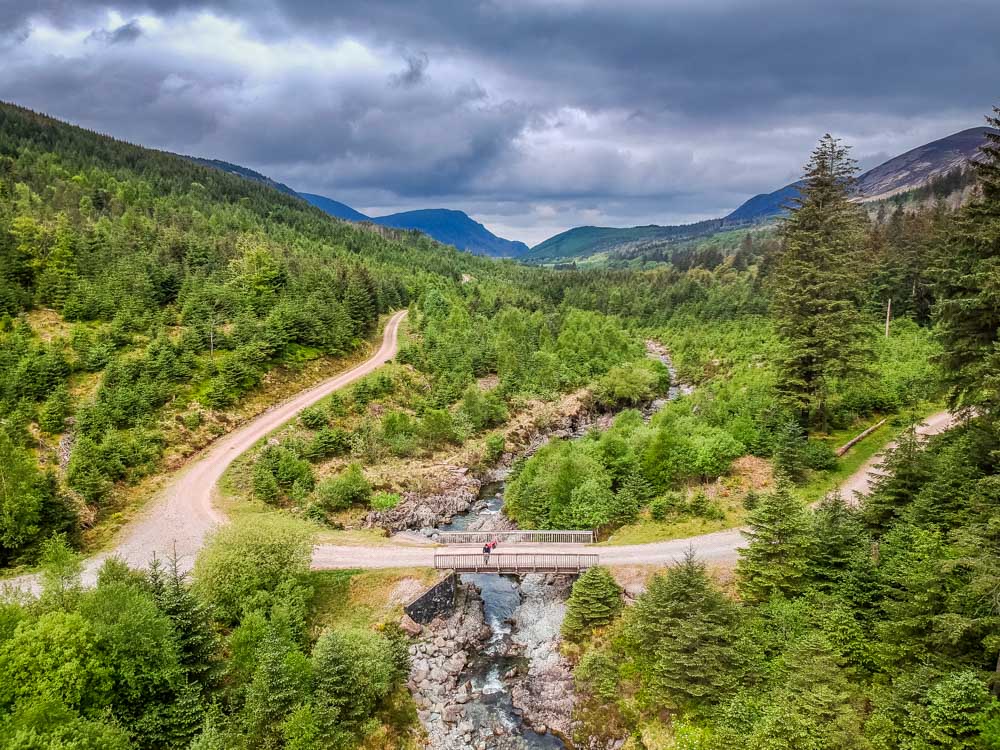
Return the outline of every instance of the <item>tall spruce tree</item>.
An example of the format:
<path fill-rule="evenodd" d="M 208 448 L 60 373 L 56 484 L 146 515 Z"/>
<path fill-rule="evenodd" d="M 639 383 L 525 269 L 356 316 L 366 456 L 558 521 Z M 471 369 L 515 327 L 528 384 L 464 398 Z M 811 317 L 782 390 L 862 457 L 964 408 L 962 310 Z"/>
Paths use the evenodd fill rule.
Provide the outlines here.
<path fill-rule="evenodd" d="M 943 351 L 941 361 L 944 380 L 949 388 L 949 399 L 953 408 L 972 408 L 995 419 L 1000 403 L 1000 135 L 987 131 L 987 141 L 974 165 L 977 175 L 980 194 L 959 213 L 948 240 L 944 245 L 933 273 L 938 301 L 935 315 Z M 1000 108 L 994 108 L 994 115 L 986 118 L 990 125 L 1000 128 Z"/>
<path fill-rule="evenodd" d="M 575 581 L 567 605 L 567 611 L 562 627 L 563 636 L 572 639 L 581 637 L 588 634 L 595 628 L 609 624 L 622 609 L 621 590 L 607 568 L 598 566 L 588 569 Z"/>
<path fill-rule="evenodd" d="M 737 567 L 740 595 L 746 602 L 764 602 L 777 592 L 788 597 L 801 593 L 807 581 L 811 540 L 811 524 L 808 512 L 799 500 L 792 495 L 787 480 L 781 480 L 776 490 L 762 499 L 759 505 L 749 516 L 748 529 L 744 533 L 750 544 L 739 552 L 740 558 Z"/>
<path fill-rule="evenodd" d="M 780 362 L 780 389 L 804 423 L 810 422 L 825 430 L 828 420 L 830 388 L 833 380 L 865 371 L 866 336 L 857 301 L 859 276 L 866 218 L 861 208 L 850 200 L 856 166 L 846 146 L 830 135 L 823 136 L 805 168 L 804 185 L 781 229 L 782 243 L 773 278 L 772 310 L 784 347 Z"/>
<path fill-rule="evenodd" d="M 643 595 L 626 615 L 625 630 L 626 649 L 637 663 L 651 693 L 674 707 L 687 708 L 719 700 L 733 681 L 734 653 L 732 643 L 737 614 L 736 608 L 714 584 L 703 564 L 689 551 L 683 560 L 669 569 L 666 575 L 654 577 Z"/>

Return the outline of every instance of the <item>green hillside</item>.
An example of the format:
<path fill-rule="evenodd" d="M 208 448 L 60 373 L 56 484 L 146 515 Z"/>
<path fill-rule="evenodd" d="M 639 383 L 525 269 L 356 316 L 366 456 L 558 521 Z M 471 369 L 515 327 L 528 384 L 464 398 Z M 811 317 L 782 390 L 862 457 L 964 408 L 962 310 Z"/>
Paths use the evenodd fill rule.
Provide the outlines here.
<path fill-rule="evenodd" d="M 577 227 L 554 236 L 531 248 L 522 260 L 534 263 L 548 263 L 587 257 L 602 252 L 623 250 L 634 244 L 661 241 L 677 241 L 710 235 L 722 228 L 723 220 L 710 220 L 682 226 L 663 226 L 653 225 L 624 228 L 592 227 Z"/>
<path fill-rule="evenodd" d="M 0 540 L 0 564 L 9 564 L 37 550 L 37 542 L 56 529 L 74 536 L 120 507 L 117 488 L 154 471 L 176 447 L 201 445 L 225 427 L 229 414 L 272 373 L 351 354 L 373 333 L 380 315 L 408 304 L 427 284 L 456 284 L 462 274 L 489 275 L 497 266 L 418 236 L 385 230 L 376 233 L 334 220 L 300 200 L 263 185 L 171 155 L 123 143 L 7 104 L 0 109 L 0 460 L 17 469 L 17 512 L 6 513 Z"/>

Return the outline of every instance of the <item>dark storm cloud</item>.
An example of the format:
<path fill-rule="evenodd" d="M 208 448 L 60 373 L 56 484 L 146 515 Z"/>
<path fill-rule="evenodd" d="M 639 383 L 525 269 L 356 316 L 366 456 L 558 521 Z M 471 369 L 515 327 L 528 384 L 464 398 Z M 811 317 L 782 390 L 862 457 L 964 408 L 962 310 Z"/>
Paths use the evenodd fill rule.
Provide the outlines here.
<path fill-rule="evenodd" d="M 429 58 L 426 53 L 418 53 L 420 54 L 406 56 L 406 70 L 400 73 L 391 75 L 390 82 L 393 86 L 410 87 L 417 85 L 423 81 L 429 64 Z"/>
<path fill-rule="evenodd" d="M 139 38 L 142 34 L 142 29 L 138 21 L 132 20 L 125 24 L 111 30 L 94 30 L 87 39 L 107 44 L 116 44 L 132 42 Z"/>
<path fill-rule="evenodd" d="M 830 129 L 856 144 L 855 154 L 865 165 L 961 127 L 976 125 L 998 94 L 1000 6 L 995 0 L 840 1 L 835 4 L 782 0 L 697 0 L 617 2 L 467 0 L 367 0 L 363 4 L 318 0 L 88 0 L 0 1 L 0 49 L 14 44 L 32 25 L 93 32 L 93 39 L 133 42 L 90 46 L 95 49 L 26 54 L 0 68 L 0 95 L 145 143 L 244 162 L 298 186 L 345 200 L 400 209 L 435 202 L 479 209 L 512 226 L 606 222 L 687 220 L 731 209 L 745 197 L 791 181 L 818 136 Z M 257 44 L 325 47 L 351 39 L 386 61 L 378 75 L 345 72 L 348 63 L 303 62 L 263 72 L 257 61 L 200 59 L 183 45 L 165 45 L 173 28 L 197 29 L 199 14 L 238 21 L 241 35 Z M 163 25 L 160 38 L 139 24 L 149 16 Z M 111 27 L 107 12 L 134 21 Z"/>

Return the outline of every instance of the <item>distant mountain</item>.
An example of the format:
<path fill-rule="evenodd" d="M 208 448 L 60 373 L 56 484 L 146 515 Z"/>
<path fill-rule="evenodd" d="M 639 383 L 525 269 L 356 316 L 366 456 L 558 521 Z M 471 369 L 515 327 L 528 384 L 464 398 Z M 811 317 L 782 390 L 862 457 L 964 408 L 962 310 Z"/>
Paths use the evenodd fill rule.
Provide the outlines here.
<path fill-rule="evenodd" d="M 289 187 L 249 168 L 216 159 L 207 159 L 198 157 L 184 156 L 189 160 L 204 166 L 213 168 L 267 185 L 285 194 L 298 197 L 298 193 Z"/>
<path fill-rule="evenodd" d="M 334 217 L 355 222 L 374 221 L 369 217 L 345 204 L 320 195 L 305 193 L 297 193 L 306 201 Z"/>
<path fill-rule="evenodd" d="M 755 196 L 751 198 L 725 217 L 724 221 L 734 223 L 752 223 L 764 220 L 783 214 L 786 208 L 794 198 L 798 196 L 802 181 L 798 181 L 773 192 Z"/>
<path fill-rule="evenodd" d="M 462 211 L 446 209 L 424 209 L 393 214 L 374 218 L 374 222 L 383 226 L 421 231 L 438 241 L 477 254 L 498 257 L 519 257 L 528 252 L 528 246 L 522 242 L 509 240 L 496 236 L 481 224 L 475 221 Z"/>
<path fill-rule="evenodd" d="M 578 258 L 627 248 L 632 244 L 660 240 L 685 240 L 770 220 L 782 215 L 791 201 L 796 197 L 802 182 L 798 181 L 773 192 L 754 196 L 725 217 L 682 226 L 649 226 L 625 228 L 577 227 L 554 236 L 531 248 L 525 259 L 531 262 L 546 262 L 569 258 Z M 866 201 L 880 200 L 918 189 L 965 164 L 976 155 L 990 129 L 979 127 L 964 130 L 905 152 L 862 174 L 857 181 L 859 200 Z"/>
<path fill-rule="evenodd" d="M 716 233 L 723 228 L 724 220 L 716 219 L 703 221 L 688 225 L 670 226 L 649 225 L 625 228 L 614 228 L 587 226 L 574 228 L 554 236 L 531 248 L 524 260 L 542 263 L 565 258 L 584 257 L 626 248 L 631 245 L 660 241 L 680 241 Z"/>
<path fill-rule="evenodd" d="M 998 132 L 985 127 L 968 129 L 915 148 L 891 159 L 861 175 L 858 180 L 858 191 L 864 201 L 884 199 L 923 186 L 933 178 L 941 176 L 966 163 L 977 155 L 979 149 L 985 142 L 987 132 Z"/>
<path fill-rule="evenodd" d="M 461 211 L 446 209 L 425 209 L 399 213 L 381 217 L 370 217 L 341 202 L 317 194 L 299 193 L 287 186 L 251 169 L 220 160 L 191 157 L 184 157 L 194 162 L 267 185 L 286 194 L 298 197 L 336 218 L 356 222 L 371 222 L 388 227 L 421 231 L 437 241 L 477 254 L 498 257 L 520 257 L 528 252 L 528 246 L 521 242 L 508 240 L 497 236 Z"/>

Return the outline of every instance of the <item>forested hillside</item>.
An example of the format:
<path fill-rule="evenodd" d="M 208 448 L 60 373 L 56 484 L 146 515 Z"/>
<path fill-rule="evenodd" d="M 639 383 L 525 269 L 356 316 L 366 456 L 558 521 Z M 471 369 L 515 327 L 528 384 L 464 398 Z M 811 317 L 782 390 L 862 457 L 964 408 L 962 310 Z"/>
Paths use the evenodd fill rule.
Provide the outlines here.
<path fill-rule="evenodd" d="M 496 267 L 420 237 L 394 239 L 390 229 L 376 234 L 339 221 L 267 186 L 196 165 L 187 159 L 126 144 L 5 104 L 0 107 L 0 460 L 5 476 L 0 495 L 0 564 L 32 559 L 41 540 L 57 529 L 75 537 L 81 526 L 94 524 L 113 500 L 115 486 L 156 470 L 165 451 L 178 442 L 203 442 L 220 429 L 220 417 L 260 384 L 271 369 L 354 352 L 373 331 L 381 313 L 404 306 L 429 282 L 455 284 L 463 273 L 492 273 Z"/>
<path fill-rule="evenodd" d="M 607 573 L 594 569 L 575 584 L 564 628 L 585 700 L 577 712 L 581 736 L 640 737 L 644 747 L 866 750 L 934 748 L 986 750 L 1000 746 L 1000 579 L 998 467 L 996 265 L 1000 220 L 1000 137 L 992 137 L 977 168 L 978 196 L 955 215 L 941 209 L 872 226 L 849 197 L 854 167 L 845 147 L 827 136 L 808 165 L 802 195 L 780 233 L 769 284 L 775 341 L 768 378 L 798 427 L 820 432 L 868 399 L 907 398 L 917 380 L 855 390 L 851 382 L 870 382 L 875 334 L 865 314 L 870 292 L 901 288 L 909 317 L 934 324 L 942 380 L 961 425 L 927 443 L 911 428 L 902 434 L 871 494 L 859 502 L 832 493 L 811 510 L 797 497 L 796 483 L 816 453 L 790 451 L 779 442 L 773 460 L 780 473 L 775 491 L 746 498 L 749 546 L 742 551 L 728 590 L 694 555 L 654 576 L 633 607 L 620 609 L 621 591 Z M 743 403 L 766 404 L 768 389 L 758 372 L 734 368 Z M 764 411 L 741 423 L 735 409 L 729 416 L 749 428 L 747 445 L 759 438 Z M 896 260 L 889 268 L 869 267 L 889 238 Z M 700 366 L 719 366 L 698 353 L 704 346 L 693 332 L 688 346 Z M 701 406 L 716 410 L 710 397 Z"/>

